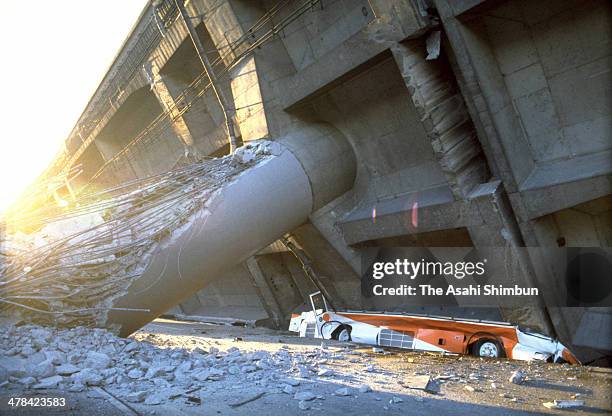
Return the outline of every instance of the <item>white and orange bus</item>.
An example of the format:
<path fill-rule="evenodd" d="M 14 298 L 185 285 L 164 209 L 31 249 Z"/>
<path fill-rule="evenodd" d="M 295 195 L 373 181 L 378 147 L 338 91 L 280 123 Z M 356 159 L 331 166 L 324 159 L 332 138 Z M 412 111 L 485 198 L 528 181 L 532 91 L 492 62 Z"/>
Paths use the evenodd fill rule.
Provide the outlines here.
<path fill-rule="evenodd" d="M 356 311 L 330 311 L 326 299 L 319 291 L 310 295 L 312 311 L 292 315 L 288 330 L 299 333 L 300 337 L 310 337 L 360 343 L 377 346 L 475 355 L 481 357 L 499 358 L 504 357 L 521 360 L 539 360 L 553 362 L 579 363 L 575 356 L 560 342 L 543 335 L 522 331 L 515 325 L 508 323 L 421 315 L 399 314 Z"/>

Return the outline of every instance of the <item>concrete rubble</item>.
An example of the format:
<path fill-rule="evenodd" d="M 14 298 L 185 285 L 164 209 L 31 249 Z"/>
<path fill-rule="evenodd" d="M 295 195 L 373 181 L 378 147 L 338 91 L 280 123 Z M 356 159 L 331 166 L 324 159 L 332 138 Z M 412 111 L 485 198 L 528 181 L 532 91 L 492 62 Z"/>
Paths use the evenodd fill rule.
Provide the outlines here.
<path fill-rule="evenodd" d="M 516 384 L 522 384 L 525 380 L 526 376 L 524 372 L 518 370 L 513 373 L 512 374 L 509 379 L 510 382 Z"/>
<path fill-rule="evenodd" d="M 588 369 L 583 367 L 479 359 L 389 350 L 387 355 L 373 353 L 370 348 L 331 342 L 322 348 L 312 340 L 297 338 L 272 330 L 158 320 L 128 338 L 118 337 L 106 330 L 80 327 L 70 329 L 48 328 L 30 324 L 3 324 L 0 336 L 0 396 L 11 391 L 23 394 L 63 395 L 70 394 L 91 396 L 108 402 L 115 399 L 145 412 L 163 412 L 166 407 L 197 407 L 205 404 L 219 410 L 230 408 L 247 412 L 266 409 L 271 404 L 296 411 L 326 411 L 344 406 L 356 406 L 372 414 L 383 411 L 396 415 L 411 409 L 422 409 L 424 414 L 447 414 L 432 410 L 439 406 L 456 406 L 456 402 L 500 405 L 506 408 L 529 409 L 537 412 L 567 408 L 579 401 L 593 406 L 606 400 L 604 391 L 611 382 L 602 377 L 599 385 L 587 380 Z M 519 385 L 510 381 L 509 376 L 519 371 L 525 381 Z M 541 390 L 553 383 L 568 390 Z M 237 335 L 245 340 L 238 346 L 231 339 Z"/>
<path fill-rule="evenodd" d="M 190 351 L 180 348 L 159 348 L 147 342 L 142 342 L 118 337 L 106 330 L 78 327 L 68 329 L 48 328 L 28 324 L 19 326 L 9 325 L 0 337 L 0 373 L 3 385 L 10 384 L 20 386 L 25 389 L 54 389 L 79 392 L 96 387 L 102 387 L 128 402 L 154 406 L 170 400 L 191 397 L 195 391 L 202 390 L 212 392 L 247 383 L 255 390 L 249 397 L 239 398 L 231 405 L 236 407 L 260 397 L 267 393 L 285 393 L 300 403 L 300 409 L 311 408 L 305 403 L 325 398 L 311 390 L 318 380 L 334 377 L 334 372 L 318 367 L 334 360 L 344 360 L 343 355 L 330 350 L 317 348 L 309 353 L 290 352 L 282 348 L 273 354 L 266 351 L 246 352 L 234 347 L 222 352 L 213 347 L 206 350 L 199 348 Z M 350 389 L 344 387 L 336 390 L 333 394 L 340 397 L 353 395 Z M 359 387 L 359 392 L 364 393 L 372 391 L 368 385 Z M 298 378 L 308 379 L 310 386 L 304 385 Z"/>
<path fill-rule="evenodd" d="M 202 209 L 206 211 L 208 202 L 217 192 L 249 168 L 279 154 L 279 144 L 263 140 L 240 147 L 233 155 L 200 162 L 112 190 L 88 196 L 71 210 L 43 218 L 27 218 L 28 227 L 35 229 L 28 234 L 17 230 L 0 236 L 0 289 L 0 311 L 9 309 L 14 316 L 36 323 L 66 327 L 79 325 L 105 327 L 108 312 L 113 309 L 113 300 L 125 294 L 129 286 L 144 272 L 151 261 L 157 248 L 166 244 L 198 216 Z M 105 367 L 104 357 L 91 355 L 92 368 Z"/>
<path fill-rule="evenodd" d="M 585 404 L 584 400 L 555 400 L 552 402 L 547 402 L 543 403 L 543 406 L 550 409 L 572 409 L 576 408 L 583 407 Z"/>

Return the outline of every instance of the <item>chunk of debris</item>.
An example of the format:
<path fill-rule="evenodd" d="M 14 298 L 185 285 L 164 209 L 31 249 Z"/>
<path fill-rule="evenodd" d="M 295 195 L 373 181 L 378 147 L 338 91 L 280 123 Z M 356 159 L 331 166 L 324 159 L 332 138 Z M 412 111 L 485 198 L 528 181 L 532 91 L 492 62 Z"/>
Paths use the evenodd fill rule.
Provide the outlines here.
<path fill-rule="evenodd" d="M 283 380 L 284 383 L 294 387 L 296 387 L 300 385 L 300 381 L 292 378 L 288 378 Z"/>
<path fill-rule="evenodd" d="M 585 405 L 585 400 L 555 400 L 552 402 L 547 402 L 543 403 L 543 406 L 549 409 L 569 409 L 581 407 Z"/>
<path fill-rule="evenodd" d="M 197 405 L 201 404 L 201 400 L 199 397 L 195 396 L 187 396 L 186 400 L 188 404 L 197 404 Z"/>
<path fill-rule="evenodd" d="M 299 401 L 298 406 L 299 409 L 302 410 L 308 410 L 310 409 L 310 405 L 305 401 Z"/>
<path fill-rule="evenodd" d="M 145 375 L 145 378 L 150 379 L 160 376 L 166 373 L 164 367 L 158 366 L 151 366 L 147 371 Z"/>
<path fill-rule="evenodd" d="M 81 392 L 85 390 L 85 386 L 81 384 L 75 383 L 76 384 L 72 384 L 68 389 L 69 392 Z"/>
<path fill-rule="evenodd" d="M 328 377 L 333 375 L 333 371 L 329 369 L 322 369 L 318 371 L 317 375 L 321 377 Z"/>
<path fill-rule="evenodd" d="M 60 365 L 66 362 L 66 355 L 63 353 L 59 351 L 44 351 L 44 354 L 47 360 L 49 360 L 52 364 L 56 365 Z"/>
<path fill-rule="evenodd" d="M 143 378 L 144 374 L 143 371 L 142 371 L 138 369 L 131 369 L 127 374 L 128 377 L 132 379 L 139 379 Z"/>
<path fill-rule="evenodd" d="M 33 377 L 28 376 L 30 377 L 19 378 L 17 381 L 18 383 L 27 386 L 25 387 L 29 387 L 36 383 L 36 379 Z"/>
<path fill-rule="evenodd" d="M 407 388 L 421 390 L 429 392 L 433 392 L 433 386 L 430 385 L 431 379 L 429 375 L 417 375 L 415 376 L 410 376 L 406 377 L 402 380 L 402 384 Z"/>
<path fill-rule="evenodd" d="M 49 359 L 37 365 L 33 370 L 32 375 L 37 378 L 45 378 L 50 377 L 56 374 L 56 371 L 54 366 Z"/>
<path fill-rule="evenodd" d="M 265 392 L 259 392 L 250 395 L 244 398 L 240 399 L 236 401 L 232 401 L 227 404 L 232 407 L 238 407 L 258 399 L 265 395 Z"/>
<path fill-rule="evenodd" d="M 74 365 L 70 364 L 65 364 L 57 367 L 55 370 L 58 375 L 65 376 L 69 376 L 80 371 L 80 368 Z"/>
<path fill-rule="evenodd" d="M 294 399 L 300 401 L 310 401 L 315 399 L 316 397 L 317 396 L 310 391 L 302 391 L 300 392 L 299 392 L 294 395 Z"/>
<path fill-rule="evenodd" d="M 92 386 L 97 386 L 101 384 L 103 377 L 94 370 L 90 368 L 85 368 L 79 372 L 72 375 L 71 377 L 74 382 L 80 384 Z"/>
<path fill-rule="evenodd" d="M 136 350 L 137 348 L 138 350 L 138 343 L 134 341 L 132 341 L 124 348 L 123 352 L 128 353 Z"/>
<path fill-rule="evenodd" d="M 112 361 L 110 357 L 106 354 L 93 351 L 90 351 L 87 355 L 85 363 L 88 367 L 96 369 L 104 369 L 110 366 Z"/>
<path fill-rule="evenodd" d="M 147 392 L 145 391 L 138 391 L 129 393 L 125 396 L 125 400 L 135 403 L 143 402 L 147 396 Z"/>
<path fill-rule="evenodd" d="M 373 347 L 372 350 L 373 353 L 382 354 L 386 353 L 384 352 L 386 351 L 382 348 L 378 347 Z"/>
<path fill-rule="evenodd" d="M 363 385 L 358 388 L 359 393 L 365 393 L 370 392 L 372 391 L 369 385 Z"/>
<path fill-rule="evenodd" d="M 350 396 L 351 394 L 348 388 L 344 387 L 342 388 L 340 388 L 335 391 L 335 395 L 340 396 Z"/>
<path fill-rule="evenodd" d="M 49 389 L 57 387 L 59 383 L 61 383 L 64 377 L 57 375 L 54 376 L 49 377 L 42 379 L 41 379 L 39 383 L 34 385 L 33 388 L 36 389 Z"/>
<path fill-rule="evenodd" d="M 157 393 L 153 393 L 146 397 L 144 403 L 148 405 L 158 405 L 162 403 L 165 399 L 166 398 L 162 395 Z"/>
<path fill-rule="evenodd" d="M 512 383 L 517 385 L 521 384 L 525 381 L 526 375 L 523 371 L 519 370 L 517 370 L 510 376 L 509 381 Z"/>

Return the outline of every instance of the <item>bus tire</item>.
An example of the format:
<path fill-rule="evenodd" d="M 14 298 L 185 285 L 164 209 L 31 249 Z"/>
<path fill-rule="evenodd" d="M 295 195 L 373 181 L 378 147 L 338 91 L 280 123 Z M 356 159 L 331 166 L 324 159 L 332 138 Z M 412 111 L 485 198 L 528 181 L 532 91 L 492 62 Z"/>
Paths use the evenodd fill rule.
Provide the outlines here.
<path fill-rule="evenodd" d="M 337 340 L 343 342 L 351 342 L 350 327 L 343 325 L 336 329 L 336 330 L 333 337 Z"/>
<path fill-rule="evenodd" d="M 490 338 L 483 338 L 471 345 L 471 354 L 477 357 L 494 358 L 500 358 L 505 356 L 503 348 L 498 341 Z"/>

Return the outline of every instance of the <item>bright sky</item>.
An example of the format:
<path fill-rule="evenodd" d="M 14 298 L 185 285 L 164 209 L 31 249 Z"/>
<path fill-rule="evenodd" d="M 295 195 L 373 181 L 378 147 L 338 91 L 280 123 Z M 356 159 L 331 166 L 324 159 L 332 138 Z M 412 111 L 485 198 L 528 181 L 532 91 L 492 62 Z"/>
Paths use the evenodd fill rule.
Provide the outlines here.
<path fill-rule="evenodd" d="M 74 125 L 148 0 L 114 0 L 94 1 L 72 0 L 30 0 L 26 2 L 5 0 L 0 2 L 2 54 L 0 65 L 0 212 L 6 208 L 49 164 Z"/>

